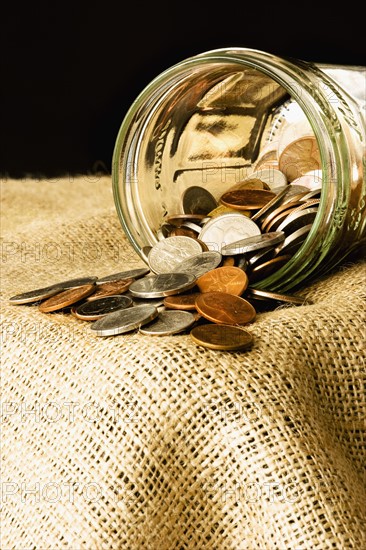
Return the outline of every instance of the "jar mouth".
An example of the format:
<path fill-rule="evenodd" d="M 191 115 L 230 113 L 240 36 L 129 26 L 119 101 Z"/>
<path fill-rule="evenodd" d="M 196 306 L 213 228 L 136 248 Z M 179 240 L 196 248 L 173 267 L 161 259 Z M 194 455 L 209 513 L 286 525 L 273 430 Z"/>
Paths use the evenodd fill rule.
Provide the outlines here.
<path fill-rule="evenodd" d="M 114 197 L 118 215 L 124 231 L 138 254 L 142 257 L 142 248 L 158 242 L 158 229 L 168 216 L 179 212 L 182 191 L 190 185 L 200 184 L 216 196 L 250 174 L 258 153 L 267 141 L 278 139 L 272 128 L 276 117 L 286 102 L 293 102 L 299 107 L 317 143 L 321 159 L 322 189 L 318 211 L 306 239 L 288 262 L 275 273 L 252 285 L 256 288 L 281 291 L 295 287 L 305 277 L 311 276 L 324 259 L 332 242 L 335 226 L 329 223 L 335 208 L 347 200 L 347 187 L 339 170 L 340 162 L 338 150 L 343 138 L 335 112 L 328 104 L 316 68 L 307 62 L 292 62 L 258 50 L 242 48 L 216 49 L 186 59 L 157 76 L 139 95 L 125 116 L 118 134 L 113 155 L 112 174 Z M 311 257 L 312 261 L 303 262 L 304 256 Z M 320 245 L 318 236 L 321 231 L 323 237 Z"/>

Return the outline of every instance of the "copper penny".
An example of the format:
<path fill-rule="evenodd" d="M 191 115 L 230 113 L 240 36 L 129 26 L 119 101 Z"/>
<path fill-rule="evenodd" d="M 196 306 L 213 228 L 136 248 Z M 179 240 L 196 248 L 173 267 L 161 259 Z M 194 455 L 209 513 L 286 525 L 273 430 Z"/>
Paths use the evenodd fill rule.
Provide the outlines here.
<path fill-rule="evenodd" d="M 184 227 L 172 227 L 174 228 L 170 231 L 169 236 L 187 236 L 192 238 L 196 238 L 197 236 L 197 232 L 191 229 Z"/>
<path fill-rule="evenodd" d="M 249 323 L 255 319 L 256 315 L 256 311 L 252 304 L 243 298 L 232 294 L 216 291 L 218 292 L 212 292 L 202 293 L 196 300 L 196 309 L 204 318 L 214 323 L 220 324 L 237 325 L 244 325 Z"/>
<path fill-rule="evenodd" d="M 235 260 L 234 256 L 227 256 L 225 257 L 224 257 L 222 262 L 222 266 L 235 266 Z"/>
<path fill-rule="evenodd" d="M 297 200 L 286 203 L 282 203 L 266 215 L 261 221 L 261 232 L 265 232 L 269 231 L 269 228 L 272 227 L 272 222 L 285 212 L 285 217 L 292 209 L 301 205 L 302 203 Z"/>
<path fill-rule="evenodd" d="M 210 218 L 214 218 L 223 215 L 221 214 L 232 213 L 238 214 L 238 210 L 222 204 L 221 203 L 218 207 L 211 211 L 208 215 Z M 239 213 L 248 217 L 252 216 L 251 215 L 251 211 L 240 210 L 240 212 Z"/>
<path fill-rule="evenodd" d="M 92 295 L 87 298 L 87 301 L 92 301 L 101 298 L 105 297 L 118 295 L 123 293 L 127 291 L 129 287 L 135 280 L 134 278 L 127 278 L 129 279 L 124 279 L 103 283 L 97 286 L 96 291 Z"/>
<path fill-rule="evenodd" d="M 172 225 L 176 227 L 180 227 L 183 223 L 188 221 L 199 224 L 206 216 L 205 214 L 177 214 L 171 216 L 167 218 L 167 222 Z"/>
<path fill-rule="evenodd" d="M 235 191 L 229 191 L 223 194 L 220 199 L 221 203 L 236 209 L 243 210 L 255 210 L 263 207 L 277 195 L 270 191 L 262 189 L 242 189 Z"/>
<path fill-rule="evenodd" d="M 268 190 L 270 189 L 267 183 L 263 182 L 261 179 L 254 177 L 253 178 L 249 178 L 241 181 L 228 189 L 226 192 L 230 192 L 240 190 L 252 189 L 257 190 Z"/>
<path fill-rule="evenodd" d="M 56 311 L 72 305 L 92 294 L 95 290 L 96 286 L 95 284 L 87 284 L 79 287 L 66 290 L 57 294 L 46 300 L 39 305 L 39 311 L 46 313 Z"/>
<path fill-rule="evenodd" d="M 198 292 L 192 292 L 194 293 L 183 295 L 177 295 L 169 296 L 165 298 L 163 303 L 166 308 L 190 311 L 196 310 L 195 302 L 197 297 L 201 294 Z"/>
<path fill-rule="evenodd" d="M 278 269 L 284 265 L 291 259 L 292 255 L 279 255 L 253 268 L 249 276 L 250 283 L 256 282 L 263 279 L 267 277 L 278 270 Z"/>
<path fill-rule="evenodd" d="M 239 327 L 231 325 L 206 324 L 196 326 L 196 327 L 191 330 L 190 334 L 192 338 L 197 344 L 210 349 L 228 351 L 233 351 L 247 349 L 253 344 L 253 335 L 248 331 Z"/>
<path fill-rule="evenodd" d="M 319 170 L 321 167 L 321 163 L 320 154 L 315 136 L 307 136 L 298 139 L 290 143 L 282 152 L 279 159 L 279 168 L 286 176 L 289 182 L 291 182 L 303 175 L 312 170 Z"/>
<path fill-rule="evenodd" d="M 247 287 L 249 282 L 247 274 L 241 268 L 234 266 L 223 266 L 206 272 L 197 279 L 196 284 L 201 293 L 212 292 L 222 292 L 239 296 L 242 294 Z"/>

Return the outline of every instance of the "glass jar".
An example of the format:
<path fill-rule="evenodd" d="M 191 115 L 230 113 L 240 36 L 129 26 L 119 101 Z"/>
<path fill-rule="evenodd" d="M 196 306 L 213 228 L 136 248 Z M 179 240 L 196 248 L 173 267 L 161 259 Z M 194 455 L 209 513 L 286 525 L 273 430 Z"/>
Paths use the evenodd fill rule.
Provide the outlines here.
<path fill-rule="evenodd" d="M 257 288 L 283 292 L 294 289 L 334 268 L 352 251 L 361 245 L 366 239 L 366 187 L 364 174 L 365 158 L 365 94 L 366 68 L 318 65 L 300 60 L 280 58 L 269 53 L 247 48 L 228 48 L 208 51 L 182 61 L 160 74 L 144 89 L 131 106 L 122 122 L 115 144 L 112 166 L 113 191 L 116 208 L 122 227 L 136 251 L 146 261 L 143 248 L 158 242 L 160 228 L 168 216 L 181 212 L 180 202 L 183 191 L 191 185 L 202 185 L 216 197 L 252 173 L 260 151 L 270 150 L 273 143 L 281 136 L 290 134 L 292 139 L 310 129 L 317 141 L 321 161 L 322 189 L 318 211 L 307 238 L 289 261 L 275 273 L 252 285 Z"/>

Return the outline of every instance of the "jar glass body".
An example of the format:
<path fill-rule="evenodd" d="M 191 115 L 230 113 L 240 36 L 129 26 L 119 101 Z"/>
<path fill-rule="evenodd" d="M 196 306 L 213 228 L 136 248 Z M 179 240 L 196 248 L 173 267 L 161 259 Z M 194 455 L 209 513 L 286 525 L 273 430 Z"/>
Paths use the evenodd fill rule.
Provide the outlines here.
<path fill-rule="evenodd" d="M 228 48 L 208 51 L 182 61 L 157 76 L 142 92 L 131 106 L 120 127 L 113 154 L 112 173 L 114 199 L 121 225 L 136 251 L 144 258 L 142 249 L 157 242 L 159 238 L 159 229 L 169 215 L 180 213 L 182 192 L 189 186 L 201 185 L 217 197 L 230 187 L 253 172 L 259 152 L 270 148 L 280 135 L 289 134 L 293 137 L 308 127 L 316 137 L 321 159 L 322 191 L 317 214 L 306 240 L 288 262 L 275 273 L 253 285 L 257 288 L 284 292 L 298 287 L 335 267 L 352 251 L 364 242 L 366 235 L 365 127 L 364 68 L 320 66 L 299 60 L 285 59 L 261 51 L 243 48 Z M 296 113 L 296 121 L 287 113 Z"/>

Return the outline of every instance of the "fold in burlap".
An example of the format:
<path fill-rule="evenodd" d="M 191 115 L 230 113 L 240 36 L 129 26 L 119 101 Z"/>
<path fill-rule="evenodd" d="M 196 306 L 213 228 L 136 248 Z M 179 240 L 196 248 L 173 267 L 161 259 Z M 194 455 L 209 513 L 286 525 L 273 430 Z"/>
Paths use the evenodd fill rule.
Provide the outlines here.
<path fill-rule="evenodd" d="M 255 337 L 252 350 L 241 352 L 217 352 L 197 346 L 188 334 L 156 338 L 134 333 L 107 338 L 94 336 L 90 324 L 63 313 L 41 314 L 36 307 L 7 305 L 9 296 L 73 277 L 106 274 L 144 265 L 124 236 L 113 203 L 110 177 L 92 178 L 85 177 L 55 181 L 7 181 L 2 183 L 2 498 L 1 549 L 124 549 L 133 550 L 210 549 L 215 550 L 365 548 L 365 438 L 365 261 L 354 261 L 298 292 L 312 300 L 312 305 L 279 308 L 259 315 L 250 329 Z"/>

